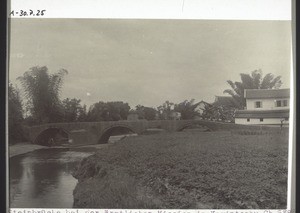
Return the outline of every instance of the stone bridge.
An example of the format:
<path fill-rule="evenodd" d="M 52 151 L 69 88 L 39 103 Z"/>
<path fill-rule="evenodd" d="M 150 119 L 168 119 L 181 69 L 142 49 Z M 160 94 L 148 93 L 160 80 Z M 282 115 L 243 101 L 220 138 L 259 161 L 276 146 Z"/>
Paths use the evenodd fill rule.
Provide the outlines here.
<path fill-rule="evenodd" d="M 33 143 L 38 144 L 48 144 L 44 141 L 49 141 L 49 139 L 58 133 L 63 136 L 63 138 L 73 145 L 83 145 L 103 143 L 107 143 L 109 138 L 114 132 L 119 131 L 127 131 L 138 134 L 142 134 L 144 132 L 149 129 L 161 129 L 170 132 L 181 131 L 189 127 L 196 125 L 206 127 L 210 131 L 218 131 L 234 129 L 239 125 L 228 123 L 222 123 L 210 121 L 202 120 L 157 120 L 153 121 L 139 120 L 126 120 L 122 121 L 114 121 L 92 122 L 85 122 L 63 123 L 52 123 L 29 127 L 25 128 L 28 135 L 28 139 Z"/>

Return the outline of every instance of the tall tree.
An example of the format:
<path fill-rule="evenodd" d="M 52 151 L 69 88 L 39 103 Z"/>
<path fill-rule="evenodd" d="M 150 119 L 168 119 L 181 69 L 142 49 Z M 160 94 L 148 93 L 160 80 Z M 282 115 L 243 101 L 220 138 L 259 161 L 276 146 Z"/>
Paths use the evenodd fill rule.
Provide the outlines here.
<path fill-rule="evenodd" d="M 244 90 L 247 89 L 278 89 L 282 85 L 281 76 L 276 76 L 276 77 L 271 73 L 266 74 L 263 78 L 263 74 L 261 70 L 255 70 L 248 74 L 242 73 L 240 74 L 241 80 L 240 82 L 234 82 L 230 80 L 226 82 L 230 85 L 231 89 L 227 89 L 222 93 L 227 93 L 233 97 L 236 103 L 237 108 L 243 108 L 246 106 L 246 102 L 244 96 Z"/>
<path fill-rule="evenodd" d="M 135 110 L 137 113 L 139 117 L 139 119 L 154 120 L 155 120 L 157 112 L 154 108 L 142 106 L 143 105 L 137 105 Z"/>
<path fill-rule="evenodd" d="M 185 120 L 188 119 L 192 119 L 196 116 L 199 116 L 200 114 L 197 110 L 198 105 L 199 107 L 200 102 L 197 103 L 196 104 L 194 99 L 189 100 L 191 101 L 186 100 L 178 104 L 175 104 L 174 109 L 174 111 L 182 113 L 181 114 L 181 119 Z"/>
<path fill-rule="evenodd" d="M 121 101 L 118 101 L 114 102 L 107 102 L 108 107 L 108 111 L 109 119 L 107 120 L 126 120 L 130 110 L 130 107 L 128 103 L 125 103 Z"/>
<path fill-rule="evenodd" d="M 18 89 L 14 87 L 11 83 L 9 83 L 8 90 L 8 127 L 9 143 L 13 143 L 20 142 L 24 138 L 22 126 L 23 116 L 22 108 L 22 104 Z"/>
<path fill-rule="evenodd" d="M 151 107 L 145 107 L 144 110 L 145 119 L 148 120 L 155 120 L 157 115 L 157 110 Z"/>
<path fill-rule="evenodd" d="M 64 69 L 59 70 L 57 73 L 51 74 L 48 72 L 48 68 L 45 66 L 41 67 L 37 66 L 31 68 L 27 71 L 22 76 L 18 78 L 23 86 L 25 92 L 25 96 L 27 99 L 27 103 L 31 114 L 36 123 L 58 122 L 62 120 L 63 114 L 61 103 L 59 97 L 60 93 L 63 83 L 64 77 L 68 72 Z"/>
<path fill-rule="evenodd" d="M 72 99 L 67 98 L 63 100 L 62 103 L 64 110 L 64 121 L 69 122 L 73 122 L 78 121 L 80 114 L 83 110 L 83 108 L 80 103 L 82 101 L 79 99 L 74 98 Z"/>
<path fill-rule="evenodd" d="M 103 102 L 99 102 L 94 104 L 90 107 L 88 114 L 88 121 L 111 121 L 126 120 L 129 113 L 130 107 L 128 103 L 125 103 L 121 101 L 111 102 L 106 102 L 108 103 Z"/>
<path fill-rule="evenodd" d="M 78 119 L 76 120 L 83 122 L 83 121 L 87 121 L 87 108 L 85 104 L 79 109 L 78 115 Z"/>
<path fill-rule="evenodd" d="M 138 105 L 134 108 L 136 109 L 131 111 L 134 112 L 138 114 L 138 119 L 145 119 L 145 117 L 144 106 L 140 105 Z"/>
<path fill-rule="evenodd" d="M 157 111 L 158 109 L 160 119 L 166 120 L 171 119 L 171 114 L 174 109 L 174 103 L 173 103 L 169 101 L 165 101 L 163 104 L 158 107 L 157 106 Z"/>
<path fill-rule="evenodd" d="M 108 112 L 106 103 L 100 101 L 96 103 L 95 103 L 92 105 L 90 107 L 87 114 L 87 121 L 104 121 Z"/>

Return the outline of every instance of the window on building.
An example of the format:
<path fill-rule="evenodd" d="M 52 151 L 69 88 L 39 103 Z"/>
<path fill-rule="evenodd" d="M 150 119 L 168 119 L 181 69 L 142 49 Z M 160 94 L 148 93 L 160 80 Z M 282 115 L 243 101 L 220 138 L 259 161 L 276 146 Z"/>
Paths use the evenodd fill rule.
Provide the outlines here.
<path fill-rule="evenodd" d="M 289 117 L 285 117 L 285 121 L 288 121 L 289 119 Z"/>
<path fill-rule="evenodd" d="M 255 108 L 262 108 L 262 102 L 260 101 L 256 101 L 255 104 Z"/>
<path fill-rule="evenodd" d="M 276 103 L 276 107 L 281 107 L 282 106 L 281 101 L 282 100 L 277 100 Z"/>
<path fill-rule="evenodd" d="M 260 118 L 260 122 L 263 122 L 264 119 L 262 118 Z"/>
<path fill-rule="evenodd" d="M 288 106 L 288 100 L 276 100 L 275 102 L 275 106 L 278 107 L 283 107 Z"/>
<path fill-rule="evenodd" d="M 247 122 L 250 122 L 250 118 L 247 118 Z"/>

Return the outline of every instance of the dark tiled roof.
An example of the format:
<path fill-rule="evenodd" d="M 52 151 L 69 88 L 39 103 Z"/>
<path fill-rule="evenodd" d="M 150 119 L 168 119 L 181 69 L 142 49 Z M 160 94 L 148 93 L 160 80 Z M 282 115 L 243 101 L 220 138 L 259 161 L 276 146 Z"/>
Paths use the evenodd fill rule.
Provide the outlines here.
<path fill-rule="evenodd" d="M 220 105 L 234 107 L 235 105 L 234 99 L 230 96 L 215 96 L 215 102 L 212 104 L 216 106 L 222 106 Z"/>
<path fill-rule="evenodd" d="M 285 109 L 283 110 L 237 110 L 235 113 L 235 118 L 282 118 L 289 117 L 289 109 Z"/>
<path fill-rule="evenodd" d="M 247 99 L 264 98 L 289 98 L 290 96 L 290 89 L 245 89 L 245 98 Z"/>

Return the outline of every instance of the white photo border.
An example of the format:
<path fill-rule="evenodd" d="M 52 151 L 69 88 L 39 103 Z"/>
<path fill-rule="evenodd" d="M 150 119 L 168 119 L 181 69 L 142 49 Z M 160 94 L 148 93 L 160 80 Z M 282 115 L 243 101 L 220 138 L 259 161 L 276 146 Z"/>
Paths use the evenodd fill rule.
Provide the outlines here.
<path fill-rule="evenodd" d="M 8 14 L 10 18 L 67 18 L 90 19 L 183 19 L 228 20 L 267 20 L 292 21 L 292 0 L 162 0 L 87 0 L 83 1 L 79 0 L 32 0 L 28 1 L 20 0 L 11 0 L 8 5 Z M 295 97 L 295 86 L 294 53 L 291 46 L 292 55 L 291 60 L 290 89 L 291 87 L 290 102 L 290 114 L 291 120 L 289 132 L 288 177 L 287 210 L 289 210 L 295 205 L 291 203 L 292 197 L 291 191 L 292 189 L 292 175 L 293 161 L 295 139 Z M 12 17 L 10 14 L 13 11 L 21 11 L 30 11 L 45 10 L 44 15 L 34 16 L 29 15 L 25 16 L 16 15 Z M 8 141 L 7 133 L 6 131 L 6 140 Z M 294 41 L 292 39 L 292 47 Z"/>

